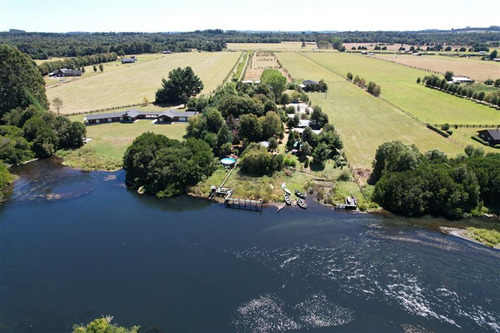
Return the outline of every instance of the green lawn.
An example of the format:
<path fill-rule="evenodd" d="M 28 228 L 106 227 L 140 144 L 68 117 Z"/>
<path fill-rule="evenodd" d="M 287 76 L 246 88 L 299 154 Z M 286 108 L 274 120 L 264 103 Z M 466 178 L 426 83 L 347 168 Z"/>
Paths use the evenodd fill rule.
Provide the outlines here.
<path fill-rule="evenodd" d="M 357 54 L 335 53 L 302 53 L 305 57 L 343 76 L 350 72 L 364 78 L 368 81 L 374 81 L 382 87 L 382 97 L 425 122 L 432 123 L 464 123 L 471 124 L 500 123 L 500 111 L 476 103 L 416 84 L 416 79 L 430 74 L 428 72 L 403 66 L 393 63 Z"/>
<path fill-rule="evenodd" d="M 180 123 L 156 125 L 151 123 L 151 120 L 140 120 L 133 123 L 115 123 L 87 126 L 87 137 L 93 139 L 80 149 L 67 151 L 59 151 L 58 156 L 64 158 L 64 163 L 69 166 L 74 167 L 91 170 L 97 169 L 112 170 L 116 170 L 122 168 L 122 158 L 127 148 L 133 141 L 137 137 L 143 133 L 148 131 L 164 135 L 173 139 L 180 139 L 184 136 L 187 123 Z"/>
<path fill-rule="evenodd" d="M 153 101 L 157 90 L 161 85 L 161 79 L 167 76 L 170 71 L 177 67 L 191 66 L 196 74 L 200 77 L 204 84 L 203 92 L 208 93 L 213 91 L 221 84 L 240 56 L 240 52 L 224 52 L 204 53 L 193 52 L 167 55 L 162 55 L 156 59 L 138 56 L 139 60 L 136 64 L 124 65 L 115 62 L 105 64 L 104 72 L 93 73 L 90 66 L 82 78 L 47 88 L 47 94 L 49 101 L 56 97 L 62 98 L 64 105 L 60 113 L 70 114 L 71 113 L 139 103 L 146 97 L 149 101 Z"/>
<path fill-rule="evenodd" d="M 399 140 L 408 144 L 415 143 L 422 152 L 432 149 L 438 149 L 451 155 L 455 155 L 463 151 L 461 147 L 428 129 L 423 125 L 380 99 L 372 96 L 328 69 L 309 59 L 313 54 L 293 53 L 279 53 L 277 56 L 293 77 L 316 80 L 323 79 L 327 82 L 329 89 L 328 93 L 309 93 L 313 104 L 320 105 L 329 116 L 330 121 L 338 131 L 344 143 L 346 155 L 353 167 L 357 169 L 370 169 L 377 147 L 386 141 Z"/>

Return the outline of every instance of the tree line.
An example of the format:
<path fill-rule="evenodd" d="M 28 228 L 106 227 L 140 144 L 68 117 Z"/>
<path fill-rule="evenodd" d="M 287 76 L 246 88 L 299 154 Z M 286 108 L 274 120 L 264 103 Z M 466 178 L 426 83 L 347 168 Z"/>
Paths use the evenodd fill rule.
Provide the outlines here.
<path fill-rule="evenodd" d="M 363 89 L 366 89 L 366 91 L 376 97 L 378 97 L 381 93 L 381 89 L 380 85 L 376 84 L 375 82 L 371 81 L 367 84 L 365 78 L 360 78 L 357 74 L 354 78 L 352 73 L 348 72 L 346 76 L 348 80 L 352 82 L 358 86 Z"/>
<path fill-rule="evenodd" d="M 482 149 L 471 146 L 465 147 L 465 153 L 453 158 L 449 158 L 442 152 L 435 150 L 422 154 L 415 145 L 406 145 L 398 141 L 381 144 L 377 150 L 373 164 L 373 172 L 369 182 L 375 185 L 372 199 L 383 207 L 396 213 L 408 216 L 419 216 L 427 214 L 458 218 L 479 214 L 483 207 L 497 208 L 500 191 L 500 154 L 489 154 L 485 155 Z"/>
<path fill-rule="evenodd" d="M 93 55 L 76 57 L 60 60 L 46 61 L 38 65 L 38 69 L 43 76 L 47 75 L 51 72 L 58 69 L 65 68 L 72 69 L 76 69 L 80 68 L 84 71 L 84 66 L 92 65 L 115 61 L 119 58 L 116 52 L 111 52 L 109 53 L 97 54 Z"/>
<path fill-rule="evenodd" d="M 134 32 L 106 33 L 40 33 L 16 31 L 0 33 L 0 41 L 17 47 L 23 52 L 30 55 L 34 59 L 48 59 L 54 57 L 73 57 L 115 52 L 120 56 L 124 54 L 156 53 L 167 50 L 175 52 L 187 52 L 193 49 L 204 51 L 220 51 L 226 48 L 226 43 L 280 43 L 285 41 L 318 42 L 326 41 L 332 44 L 333 48 L 341 51 L 346 50 L 341 43 L 370 43 L 403 44 L 427 46 L 429 50 L 442 50 L 444 44 L 453 45 L 470 45 L 474 51 L 488 51 L 490 45 L 496 47 L 500 38 L 500 31 L 495 27 L 481 32 L 473 31 L 466 33 L 459 33 L 451 31 L 354 31 L 329 33 L 309 32 L 246 32 L 230 30 L 226 31 L 220 29 L 198 30 L 193 32 L 173 33 L 138 33 Z"/>
<path fill-rule="evenodd" d="M 448 83 L 451 79 L 454 73 L 448 70 L 443 78 L 436 75 L 426 76 L 422 79 L 418 78 L 416 83 L 422 83 L 428 87 L 438 88 L 445 92 L 453 95 L 465 97 L 479 101 L 483 101 L 498 107 L 500 107 L 500 90 L 494 90 L 489 92 L 481 91 L 475 91 L 467 85 L 463 86 L 459 84 L 452 83 Z M 500 79 L 498 79 L 494 82 L 495 86 L 500 86 Z"/>

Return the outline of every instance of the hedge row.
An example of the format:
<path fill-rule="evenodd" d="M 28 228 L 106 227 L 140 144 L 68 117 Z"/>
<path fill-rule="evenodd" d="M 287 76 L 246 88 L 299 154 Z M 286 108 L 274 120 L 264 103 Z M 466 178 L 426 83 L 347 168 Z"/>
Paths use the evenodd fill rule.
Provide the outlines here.
<path fill-rule="evenodd" d="M 446 138 L 447 138 L 451 135 L 447 133 L 447 132 L 440 129 L 430 124 L 427 124 L 427 127 L 432 130 Z"/>

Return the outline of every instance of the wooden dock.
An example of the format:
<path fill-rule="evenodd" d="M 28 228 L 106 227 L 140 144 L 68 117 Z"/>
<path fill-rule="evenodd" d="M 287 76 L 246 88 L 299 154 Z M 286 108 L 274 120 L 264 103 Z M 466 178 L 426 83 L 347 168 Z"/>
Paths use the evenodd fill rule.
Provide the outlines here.
<path fill-rule="evenodd" d="M 232 208 L 250 210 L 262 210 L 263 206 L 263 204 L 261 200 L 242 199 L 236 198 L 232 198 L 228 196 L 227 198 L 226 196 L 224 203 L 228 208 Z"/>

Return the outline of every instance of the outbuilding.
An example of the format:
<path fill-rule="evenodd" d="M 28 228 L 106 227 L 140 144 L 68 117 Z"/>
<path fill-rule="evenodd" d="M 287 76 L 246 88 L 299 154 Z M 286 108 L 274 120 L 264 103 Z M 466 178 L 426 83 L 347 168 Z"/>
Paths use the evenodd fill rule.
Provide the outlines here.
<path fill-rule="evenodd" d="M 478 136 L 482 139 L 490 143 L 490 145 L 500 144 L 500 129 L 487 129 L 479 131 L 478 132 Z"/>

